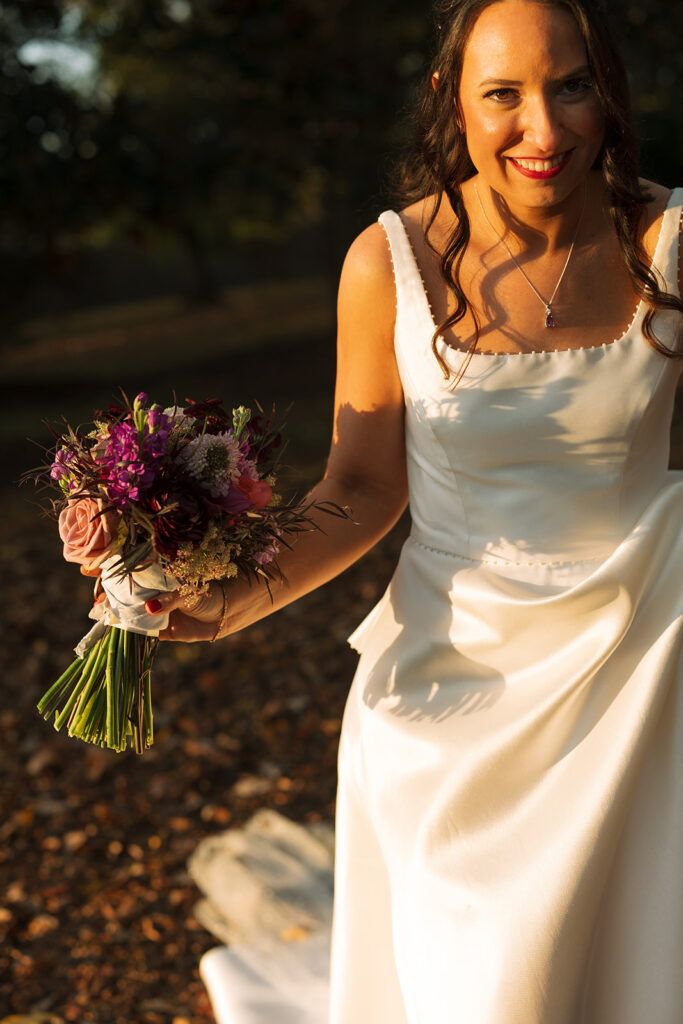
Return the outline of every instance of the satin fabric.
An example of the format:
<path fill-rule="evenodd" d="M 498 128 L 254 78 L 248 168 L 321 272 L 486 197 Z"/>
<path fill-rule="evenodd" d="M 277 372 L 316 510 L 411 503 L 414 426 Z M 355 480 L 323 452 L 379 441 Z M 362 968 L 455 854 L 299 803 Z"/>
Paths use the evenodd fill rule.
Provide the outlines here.
<path fill-rule="evenodd" d="M 82 658 L 104 634 L 108 626 L 114 626 L 129 632 L 155 637 L 168 626 L 169 613 L 151 614 L 146 611 L 145 602 L 163 592 L 168 592 L 177 588 L 180 583 L 169 573 L 165 573 L 157 563 L 130 574 L 122 574 L 118 571 L 121 563 L 120 556 L 116 554 L 103 561 L 100 566 L 101 570 L 100 582 L 105 596 L 104 600 L 95 604 L 89 614 L 89 618 L 96 620 L 96 624 L 81 640 L 74 650 L 77 655 Z"/>
<path fill-rule="evenodd" d="M 679 1024 L 683 1018 L 683 546 L 683 474 L 667 471 L 671 414 L 682 363 L 657 353 L 642 335 L 642 302 L 623 336 L 597 348 L 514 355 L 474 354 L 457 388 L 448 390 L 430 347 L 434 324 L 417 265 L 399 215 L 389 211 L 380 217 L 391 249 L 397 292 L 396 352 L 405 394 L 412 531 L 386 594 L 349 640 L 362 655 L 346 707 L 340 748 L 330 1024 L 644 1024 Z M 675 294 L 683 189 L 675 189 L 664 216 L 653 263 Z M 658 336 L 671 347 L 681 346 L 679 317 L 660 313 L 654 321 Z M 457 372 L 463 355 L 443 348 L 443 355 Z"/>

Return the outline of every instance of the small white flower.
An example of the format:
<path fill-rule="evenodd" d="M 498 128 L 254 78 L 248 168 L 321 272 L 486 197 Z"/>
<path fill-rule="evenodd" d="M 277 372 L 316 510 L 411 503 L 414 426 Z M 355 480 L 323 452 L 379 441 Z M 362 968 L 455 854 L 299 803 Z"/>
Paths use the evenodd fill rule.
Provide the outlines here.
<path fill-rule="evenodd" d="M 196 419 L 186 415 L 176 406 L 164 408 L 164 413 L 171 421 L 173 426 L 183 429 L 188 429 L 194 426 Z"/>
<path fill-rule="evenodd" d="M 231 433 L 220 433 L 215 435 L 207 434 L 189 441 L 181 451 L 178 460 L 185 467 L 186 471 L 215 497 L 226 495 L 232 482 L 241 475 L 239 464 L 240 460 L 240 448 Z"/>

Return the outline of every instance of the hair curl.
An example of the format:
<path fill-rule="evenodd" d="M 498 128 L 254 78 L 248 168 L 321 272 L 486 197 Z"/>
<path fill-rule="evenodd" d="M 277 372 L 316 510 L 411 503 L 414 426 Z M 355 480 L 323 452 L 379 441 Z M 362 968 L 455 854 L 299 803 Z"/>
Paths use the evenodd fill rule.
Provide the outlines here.
<path fill-rule="evenodd" d="M 456 307 L 433 332 L 432 348 L 447 380 L 451 373 L 436 346 L 441 333 L 461 321 L 469 309 L 475 324 L 475 336 L 467 354 L 475 352 L 479 337 L 479 325 L 475 313 L 460 283 L 460 268 L 470 237 L 470 222 L 462 200 L 461 184 L 476 173 L 468 152 L 466 140 L 459 126 L 459 85 L 465 47 L 472 28 L 481 11 L 499 0 L 437 0 L 434 8 L 439 44 L 417 108 L 413 149 L 400 168 L 399 194 L 407 204 L 434 195 L 437 199 L 425 229 L 429 232 L 446 194 L 457 220 L 440 260 L 442 276 L 455 295 Z M 646 339 L 662 355 L 681 358 L 683 353 L 672 351 L 656 337 L 652 323 L 656 310 L 683 310 L 683 301 L 662 287 L 642 245 L 640 230 L 645 206 L 652 198 L 638 180 L 638 144 L 633 128 L 627 75 L 608 24 L 607 15 L 599 0 L 533 0 L 539 3 L 566 7 L 575 18 L 585 44 L 594 91 L 605 117 L 605 138 L 594 167 L 601 170 L 609 199 L 609 213 L 636 293 L 650 305 L 642 325 Z M 430 81 L 434 71 L 439 73 L 439 88 L 434 91 Z"/>

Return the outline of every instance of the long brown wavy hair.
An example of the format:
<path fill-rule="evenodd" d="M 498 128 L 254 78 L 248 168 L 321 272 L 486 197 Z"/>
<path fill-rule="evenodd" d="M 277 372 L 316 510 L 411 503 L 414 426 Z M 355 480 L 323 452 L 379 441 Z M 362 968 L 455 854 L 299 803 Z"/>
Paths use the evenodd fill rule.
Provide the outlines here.
<path fill-rule="evenodd" d="M 475 322 L 475 335 L 467 354 L 475 352 L 479 337 L 479 325 L 475 313 L 460 284 L 460 268 L 470 237 L 470 222 L 462 199 L 461 184 L 477 172 L 468 154 L 466 139 L 459 127 L 459 86 L 465 46 L 478 15 L 495 0 L 437 0 L 434 8 L 438 35 L 437 53 L 430 68 L 416 114 L 413 150 L 401 166 L 398 191 L 405 205 L 435 194 L 436 202 L 424 231 L 428 234 L 446 194 L 455 215 L 455 225 L 440 260 L 442 276 L 456 297 L 456 308 L 435 330 L 431 346 L 447 380 L 452 373 L 436 347 L 441 333 L 461 321 L 468 310 Z M 683 310 L 683 302 L 661 286 L 641 242 L 641 226 L 645 206 L 652 198 L 638 181 L 638 145 L 632 122 L 630 95 L 626 73 L 600 0 L 533 0 L 567 8 L 575 17 L 586 47 L 593 89 L 602 109 L 605 123 L 604 143 L 593 167 L 601 170 L 609 199 L 609 212 L 635 291 L 649 306 L 642 329 L 649 343 L 663 355 L 680 358 L 683 353 L 671 350 L 656 337 L 652 323 L 656 310 Z M 431 88 L 432 73 L 439 72 L 439 89 Z"/>

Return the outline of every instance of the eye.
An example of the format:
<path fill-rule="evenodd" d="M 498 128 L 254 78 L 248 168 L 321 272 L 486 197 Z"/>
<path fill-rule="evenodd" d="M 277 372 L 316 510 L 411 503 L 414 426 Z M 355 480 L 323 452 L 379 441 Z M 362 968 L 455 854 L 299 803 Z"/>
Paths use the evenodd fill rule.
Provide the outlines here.
<path fill-rule="evenodd" d="M 592 84 L 589 79 L 581 78 L 573 78 L 565 81 L 562 86 L 562 90 L 569 96 L 579 96 L 591 90 Z"/>
<path fill-rule="evenodd" d="M 506 87 L 499 87 L 485 92 L 485 98 L 490 98 L 500 102 L 510 101 L 516 98 L 516 94 L 513 89 Z"/>

